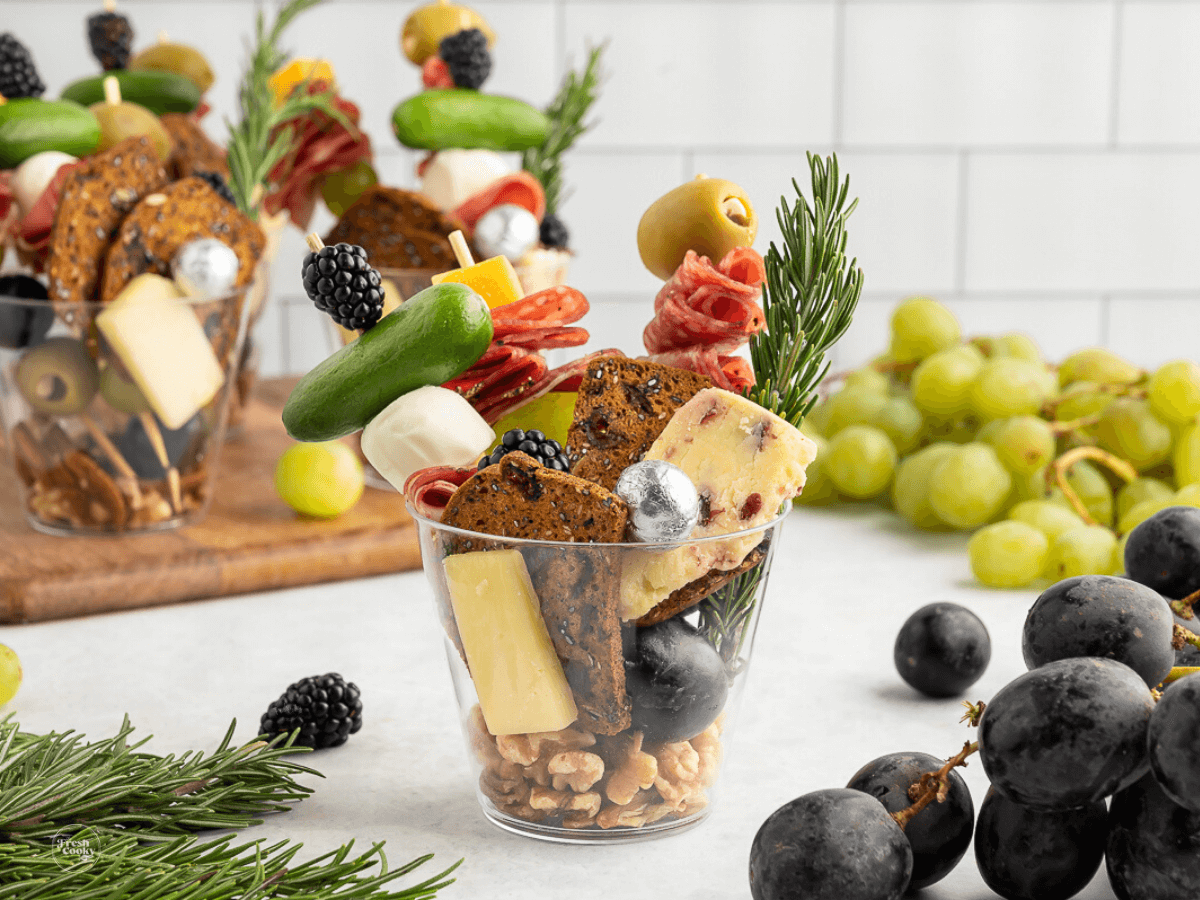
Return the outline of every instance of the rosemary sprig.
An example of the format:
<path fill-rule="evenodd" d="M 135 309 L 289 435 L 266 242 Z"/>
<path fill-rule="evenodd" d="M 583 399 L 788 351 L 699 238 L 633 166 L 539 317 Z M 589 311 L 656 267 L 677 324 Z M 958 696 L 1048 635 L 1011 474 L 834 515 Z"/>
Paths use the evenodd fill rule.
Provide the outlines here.
<path fill-rule="evenodd" d="M 355 855 L 352 842 L 325 854 L 300 863 L 293 862 L 302 845 L 284 840 L 267 846 L 262 840 L 234 845 L 234 834 L 210 841 L 202 841 L 193 836 L 178 837 L 164 843 L 143 844 L 134 835 L 86 840 L 86 857 L 65 857 L 52 847 L 0 843 L 0 900 L 86 900 L 145 900 L 162 897 L 185 897 L 189 900 L 224 900 L 247 897 L 303 898 L 307 900 L 426 900 L 454 881 L 448 877 L 462 861 L 400 892 L 385 889 L 390 883 L 408 875 L 432 858 L 428 854 L 390 871 L 380 842 L 366 851 Z"/>
<path fill-rule="evenodd" d="M 747 391 L 749 398 L 797 426 L 816 402 L 816 388 L 829 369 L 824 354 L 847 330 L 862 291 L 863 276 L 856 259 L 848 261 L 845 254 L 847 240 L 846 223 L 858 200 L 847 202 L 850 179 L 840 180 L 836 155 L 824 159 L 809 152 L 813 201 L 811 207 L 794 179 L 792 183 L 797 196 L 793 206 L 782 196 L 776 214 L 782 233 L 782 249 L 772 242 L 765 259 L 766 275 L 762 296 L 766 326 L 750 340 L 751 360 L 757 383 Z"/>
<path fill-rule="evenodd" d="M 522 167 L 533 175 L 543 186 L 546 202 L 546 215 L 556 213 L 560 203 L 564 198 L 562 179 L 563 170 L 562 155 L 595 123 L 583 121 L 599 95 L 599 85 L 601 78 L 600 64 L 604 46 L 600 45 L 590 51 L 582 73 L 568 71 L 557 95 L 545 111 L 550 123 L 548 134 L 542 145 L 525 151 L 522 158 Z"/>
<path fill-rule="evenodd" d="M 293 780 L 295 774 L 320 774 L 283 756 L 304 749 L 278 742 L 256 742 L 243 747 L 232 747 L 234 722 L 212 754 L 193 752 L 165 756 L 139 751 L 149 738 L 130 745 L 127 739 L 134 729 L 127 718 L 113 738 L 89 743 L 73 732 L 36 735 L 20 732 L 18 726 L 6 719 L 0 723 L 0 836 L 11 841 L 42 841 L 72 826 L 87 826 L 100 833 L 126 834 L 133 827 L 143 840 L 159 840 L 210 828 L 238 828 L 260 823 L 265 813 L 283 811 L 313 791 Z"/>
<path fill-rule="evenodd" d="M 743 665 L 740 655 L 745 638 L 747 621 L 754 608 L 760 583 L 765 572 L 765 558 L 764 561 L 737 576 L 726 585 L 701 602 L 698 626 L 700 632 L 713 646 L 721 657 L 730 676 L 736 675 Z"/>
<path fill-rule="evenodd" d="M 289 57 L 277 46 L 283 31 L 301 13 L 319 4 L 324 0 L 289 0 L 279 10 L 272 26 L 267 30 L 262 9 L 256 13 L 255 37 L 248 65 L 239 88 L 239 100 L 242 119 L 237 124 L 229 123 L 230 136 L 227 148 L 227 160 L 230 171 L 230 188 L 240 209 L 252 217 L 257 217 L 257 209 L 271 172 L 289 150 L 294 138 L 294 129 L 289 123 L 313 110 L 320 110 L 344 125 L 349 126 L 344 117 L 332 104 L 332 93 L 309 94 L 301 85 L 280 106 L 276 107 L 269 79 Z"/>
<path fill-rule="evenodd" d="M 259 740 L 242 747 L 232 747 L 233 724 L 214 753 L 159 756 L 140 750 L 147 741 L 127 742 L 133 730 L 127 719 L 112 738 L 90 743 L 74 732 L 39 735 L 22 732 L 10 716 L 0 721 L 0 900 L 144 900 L 160 897 L 218 900 L 256 896 L 329 900 L 388 898 L 395 900 L 427 900 L 453 881 L 447 877 L 462 862 L 397 893 L 386 888 L 391 882 L 408 875 L 431 858 L 428 854 L 390 871 L 381 842 L 355 854 L 353 842 L 299 864 L 294 860 L 303 845 L 285 840 L 267 846 L 262 839 L 234 845 L 234 834 L 205 841 L 193 832 L 214 828 L 238 828 L 258 823 L 257 815 L 283 810 L 313 791 L 295 782 L 292 775 L 320 773 L 281 757 L 307 748 Z"/>

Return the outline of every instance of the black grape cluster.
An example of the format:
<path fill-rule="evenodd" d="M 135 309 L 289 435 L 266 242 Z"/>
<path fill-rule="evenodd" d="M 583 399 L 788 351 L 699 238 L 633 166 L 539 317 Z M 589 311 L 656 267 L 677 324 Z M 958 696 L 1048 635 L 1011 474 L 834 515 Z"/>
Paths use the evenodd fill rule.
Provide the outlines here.
<path fill-rule="evenodd" d="M 1200 631 L 1190 606 L 1200 587 L 1200 509 L 1173 506 L 1151 517 L 1132 533 L 1125 549 L 1126 578 L 1098 575 L 1075 576 L 1052 585 L 1034 602 L 1024 625 L 1022 647 L 1028 671 L 1005 686 L 975 715 L 979 739 L 947 763 L 921 753 L 893 753 L 870 762 L 843 788 L 814 791 L 784 805 L 766 820 L 753 841 L 750 860 L 750 889 L 755 900 L 893 900 L 942 879 L 963 858 L 973 834 L 977 866 L 988 887 L 1007 900 L 1066 900 L 1087 886 L 1103 862 L 1118 900 L 1181 900 L 1200 897 L 1200 675 L 1177 668 L 1195 662 L 1184 639 Z M 967 785 L 952 769 L 977 749 L 991 786 L 976 815 Z"/>

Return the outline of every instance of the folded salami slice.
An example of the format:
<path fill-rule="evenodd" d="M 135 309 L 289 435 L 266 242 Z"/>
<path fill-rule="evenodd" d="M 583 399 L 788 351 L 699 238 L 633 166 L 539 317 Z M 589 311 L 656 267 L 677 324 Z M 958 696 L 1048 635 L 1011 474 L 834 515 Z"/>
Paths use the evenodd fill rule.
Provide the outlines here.
<path fill-rule="evenodd" d="M 586 343 L 590 336 L 586 328 L 566 326 L 530 329 L 503 337 L 498 342 L 504 345 L 521 347 L 532 350 L 539 350 L 580 346 Z"/>
<path fill-rule="evenodd" d="M 747 360 L 741 357 L 719 354 L 713 347 L 695 346 L 650 355 L 649 360 L 656 363 L 689 370 L 709 377 L 717 387 L 739 394 L 756 383 L 752 368 Z"/>
<path fill-rule="evenodd" d="M 572 392 L 577 391 L 588 366 L 593 360 L 603 356 L 623 356 L 620 350 L 613 349 L 605 349 L 587 355 L 549 371 L 538 381 L 530 385 L 525 389 L 504 398 L 498 398 L 488 403 L 484 409 L 476 408 L 489 424 L 493 424 L 513 411 L 552 391 Z"/>
<path fill-rule="evenodd" d="M 451 497 L 458 488 L 476 472 L 474 467 L 431 467 L 415 471 L 405 482 L 403 492 L 416 511 L 426 518 L 439 521 Z"/>
<path fill-rule="evenodd" d="M 576 289 L 560 285 L 550 287 L 493 310 L 494 339 L 498 339 L 533 328 L 567 325 L 580 319 L 589 311 L 590 306 L 585 296 Z"/>

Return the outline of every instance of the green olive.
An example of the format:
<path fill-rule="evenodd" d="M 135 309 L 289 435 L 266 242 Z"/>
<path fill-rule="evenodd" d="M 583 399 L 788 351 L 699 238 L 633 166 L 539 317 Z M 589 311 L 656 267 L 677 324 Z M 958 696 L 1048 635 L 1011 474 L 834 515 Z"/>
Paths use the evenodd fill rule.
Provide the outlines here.
<path fill-rule="evenodd" d="M 744 190 L 731 181 L 699 175 L 694 179 L 677 187 L 654 202 L 643 215 L 637 230 L 638 249 L 643 263 L 654 274 L 665 281 L 671 277 L 690 249 L 716 263 L 735 247 L 752 246 L 757 233 L 758 222 L 753 208 Z"/>
<path fill-rule="evenodd" d="M 124 101 L 117 103 L 100 102 L 92 105 L 90 109 L 100 126 L 101 136 L 98 152 L 106 151 L 128 138 L 143 135 L 149 138 L 161 162 L 166 162 L 173 150 L 172 139 L 156 115 L 144 107 L 134 103 Z"/>
<path fill-rule="evenodd" d="M 118 411 L 130 414 L 138 414 L 150 409 L 148 402 L 139 387 L 121 373 L 116 366 L 110 365 L 102 370 L 99 377 L 99 392 L 109 406 Z"/>
<path fill-rule="evenodd" d="M 171 42 L 159 42 L 136 54 L 130 61 L 127 68 L 133 70 L 152 70 L 173 72 L 182 76 L 193 82 L 202 94 L 210 88 L 214 81 L 214 75 L 208 61 L 200 51 L 188 45 Z"/>
<path fill-rule="evenodd" d="M 86 408 L 98 391 L 100 378 L 96 364 L 80 342 L 68 337 L 53 337 L 27 351 L 18 362 L 14 378 L 19 391 L 32 408 L 43 413 L 62 416 L 75 414 Z"/>

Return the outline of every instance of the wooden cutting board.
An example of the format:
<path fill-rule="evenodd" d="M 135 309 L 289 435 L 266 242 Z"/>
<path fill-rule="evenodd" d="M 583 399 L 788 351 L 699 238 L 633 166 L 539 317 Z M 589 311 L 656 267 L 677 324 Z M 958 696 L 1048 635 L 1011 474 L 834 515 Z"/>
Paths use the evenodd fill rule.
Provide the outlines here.
<path fill-rule="evenodd" d="M 348 513 L 329 522 L 300 518 L 275 495 L 272 476 L 279 456 L 290 443 L 280 420 L 280 410 L 294 379 L 262 383 L 245 411 L 245 430 L 225 443 L 221 454 L 214 498 L 206 517 L 196 525 L 151 535 L 65 538 L 38 534 L 26 524 L 17 481 L 6 452 L 0 450 L 0 624 L 26 623 L 397 572 L 421 567 L 416 529 L 398 493 L 367 488 L 360 502 Z"/>

